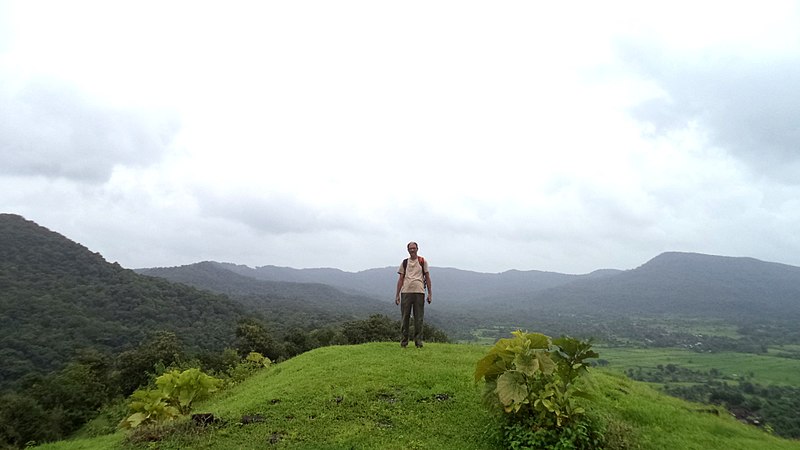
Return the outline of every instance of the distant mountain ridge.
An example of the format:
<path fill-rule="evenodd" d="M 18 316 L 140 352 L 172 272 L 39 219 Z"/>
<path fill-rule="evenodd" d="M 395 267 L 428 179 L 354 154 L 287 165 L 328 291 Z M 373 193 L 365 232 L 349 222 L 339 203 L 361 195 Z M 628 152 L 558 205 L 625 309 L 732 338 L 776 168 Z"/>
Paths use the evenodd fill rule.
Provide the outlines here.
<path fill-rule="evenodd" d="M 315 316 L 328 316 L 331 321 L 351 320 L 357 318 L 364 318 L 371 314 L 391 314 L 394 305 L 387 302 L 382 302 L 368 296 L 341 291 L 334 286 L 318 282 L 272 281 L 240 274 L 248 273 L 239 266 L 206 261 L 194 264 L 170 268 L 136 269 L 139 274 L 163 278 L 213 292 L 224 294 L 236 299 L 254 310 L 274 315 L 283 310 L 295 313 L 301 312 Z"/>
<path fill-rule="evenodd" d="M 586 279 L 502 302 L 514 315 L 529 314 L 535 311 L 659 315 L 667 314 L 740 320 L 755 319 L 785 320 L 791 318 L 800 318 L 800 267 L 761 261 L 753 258 L 717 256 L 694 253 L 669 252 L 659 255 L 637 268 L 599 279 Z"/>
<path fill-rule="evenodd" d="M 550 272 L 513 270 L 496 274 L 482 273 L 432 266 L 431 271 L 437 308 L 447 315 L 471 321 L 475 318 L 499 323 L 544 314 L 623 315 L 627 314 L 660 315 L 668 314 L 727 319 L 783 319 L 800 316 L 800 268 L 746 257 L 731 257 L 679 252 L 665 252 L 632 270 L 600 270 L 584 275 L 570 275 Z M 354 273 L 333 269 L 294 269 L 285 267 L 265 266 L 255 268 L 227 263 L 213 263 L 233 274 L 250 279 L 274 282 L 320 283 L 359 296 L 392 302 L 397 276 L 395 267 L 377 268 Z"/>
<path fill-rule="evenodd" d="M 564 285 L 577 280 L 601 278 L 622 272 L 610 269 L 593 272 L 585 275 L 571 275 L 552 272 L 511 270 L 500 273 L 483 273 L 450 268 L 442 268 L 431 266 L 431 274 L 434 296 L 437 301 L 460 305 L 481 301 L 487 296 L 499 296 L 520 295 Z M 241 275 L 262 280 L 328 284 L 344 291 L 392 301 L 395 293 L 399 264 L 398 259 L 398 267 L 375 268 L 353 273 L 330 268 L 318 269 L 297 269 L 273 266 L 262 266 L 255 268 L 227 263 L 218 263 L 224 268 Z"/>

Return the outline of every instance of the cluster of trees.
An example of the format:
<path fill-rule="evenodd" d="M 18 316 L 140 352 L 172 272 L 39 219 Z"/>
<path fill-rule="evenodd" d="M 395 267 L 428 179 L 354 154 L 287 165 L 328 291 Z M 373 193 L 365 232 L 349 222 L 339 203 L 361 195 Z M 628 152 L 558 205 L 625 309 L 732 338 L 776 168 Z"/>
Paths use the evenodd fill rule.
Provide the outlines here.
<path fill-rule="evenodd" d="M 44 442 L 62 439 L 73 433 L 98 415 L 103 408 L 120 403 L 138 388 L 151 384 L 156 377 L 170 369 L 200 368 L 206 373 L 229 378 L 237 366 L 250 352 L 258 352 L 274 361 L 281 361 L 317 347 L 342 344 L 355 344 L 374 341 L 399 341 L 400 322 L 381 315 L 374 315 L 368 318 L 306 331 L 299 328 L 292 329 L 280 336 L 274 336 L 258 318 L 247 318 L 240 321 L 235 328 L 235 346 L 221 350 L 191 351 L 174 332 L 161 331 L 151 334 L 136 347 L 115 355 L 91 348 L 79 352 L 77 357 L 59 370 L 45 374 L 30 372 L 17 381 L 14 389 L 6 389 L 0 396 L 0 448 L 20 448 L 31 442 Z M 442 331 L 425 324 L 426 340 L 433 342 L 447 342 L 448 338 Z M 110 432 L 123 417 L 126 409 L 117 407 L 117 414 L 105 429 L 97 429 L 99 433 Z"/>
<path fill-rule="evenodd" d="M 153 335 L 136 348 L 122 353 L 115 357 L 95 349 L 87 349 L 80 352 L 78 357 L 59 370 L 45 374 L 38 372 L 30 372 L 17 381 L 14 389 L 7 389 L 0 397 L 0 422 L 3 426 L 0 430 L 0 447 L 7 448 L 21 447 L 30 442 L 39 442 L 57 440 L 67 436 L 96 416 L 103 406 L 118 401 L 131 393 L 140 385 L 147 384 L 148 378 L 159 364 L 163 367 L 179 364 L 184 356 L 183 348 L 174 333 L 161 332 Z"/>

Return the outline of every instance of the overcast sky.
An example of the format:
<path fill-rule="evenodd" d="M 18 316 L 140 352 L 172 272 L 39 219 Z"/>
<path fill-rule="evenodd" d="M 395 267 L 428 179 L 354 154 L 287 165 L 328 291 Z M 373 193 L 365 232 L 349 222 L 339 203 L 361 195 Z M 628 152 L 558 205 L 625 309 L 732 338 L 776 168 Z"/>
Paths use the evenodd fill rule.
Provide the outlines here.
<path fill-rule="evenodd" d="M 256 266 L 331 267 L 352 271 L 400 264 L 407 241 L 415 240 L 430 264 L 493 273 L 510 269 L 584 273 L 603 268 L 631 269 L 667 250 L 739 256 L 800 266 L 800 4 L 783 1 L 600 2 L 344 1 L 236 2 L 105 1 L 0 1 L 0 212 L 15 213 L 59 233 L 128 268 L 182 265 L 211 260 Z"/>

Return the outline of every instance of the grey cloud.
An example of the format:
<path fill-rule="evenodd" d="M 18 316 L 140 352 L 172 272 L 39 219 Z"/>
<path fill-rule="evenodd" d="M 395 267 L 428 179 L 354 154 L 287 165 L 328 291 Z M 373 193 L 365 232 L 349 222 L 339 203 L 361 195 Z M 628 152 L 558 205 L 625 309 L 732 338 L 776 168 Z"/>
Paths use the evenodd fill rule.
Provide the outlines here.
<path fill-rule="evenodd" d="M 636 119 L 653 124 L 656 133 L 664 133 L 687 126 L 691 121 L 699 124 L 714 144 L 750 165 L 759 173 L 772 173 L 789 181 L 795 181 L 796 175 L 792 168 L 800 164 L 800 95 L 800 55 L 792 54 L 776 57 L 729 54 L 679 55 L 661 49 L 656 45 L 626 43 L 618 47 L 625 61 L 646 77 L 654 81 L 667 92 L 669 98 L 650 101 L 638 106 L 631 112 Z"/>
<path fill-rule="evenodd" d="M 62 178 L 93 183 L 107 181 L 115 165 L 146 166 L 158 161 L 167 149 L 178 129 L 178 121 L 173 117 L 159 113 L 123 111 L 92 103 L 73 88 L 57 83 L 34 82 L 15 92 L 0 88 L 0 154 L 4 160 L 0 167 L 0 174 Z"/>
<path fill-rule="evenodd" d="M 227 191 L 223 193 L 201 192 L 197 196 L 202 215 L 219 218 L 244 224 L 260 233 L 271 234 L 302 233 L 311 233 L 325 231 L 345 230 L 358 231 L 363 228 L 356 219 L 348 216 L 346 211 L 338 211 L 327 208 L 320 208 L 306 204 L 290 195 L 275 193 L 266 193 L 260 195 L 249 192 L 235 193 Z"/>

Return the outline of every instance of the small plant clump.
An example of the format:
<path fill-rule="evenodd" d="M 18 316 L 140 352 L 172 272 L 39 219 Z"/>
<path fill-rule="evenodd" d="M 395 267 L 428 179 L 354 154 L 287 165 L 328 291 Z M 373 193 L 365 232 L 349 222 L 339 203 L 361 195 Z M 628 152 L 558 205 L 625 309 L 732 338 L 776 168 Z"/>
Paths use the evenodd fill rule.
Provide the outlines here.
<path fill-rule="evenodd" d="M 513 337 L 498 340 L 486 356 L 477 362 L 474 378 L 476 383 L 485 380 L 484 401 L 499 411 L 503 420 L 503 425 L 499 436 L 506 448 L 517 449 L 591 449 L 602 448 L 602 434 L 586 414 L 585 409 L 577 405 L 576 399 L 587 395 L 576 383 L 579 376 L 588 373 L 587 359 L 598 358 L 598 354 L 591 350 L 591 343 L 564 336 L 554 340 L 544 334 L 519 331 L 512 332 Z"/>
<path fill-rule="evenodd" d="M 227 385 L 229 386 L 241 382 L 250 377 L 262 369 L 269 367 L 273 363 L 270 359 L 257 352 L 250 352 L 242 361 L 229 369 L 225 375 L 227 376 Z"/>
<path fill-rule="evenodd" d="M 189 413 L 193 402 L 206 398 L 212 393 L 217 391 L 222 381 L 204 373 L 195 367 L 184 371 L 173 370 L 165 373 L 156 379 L 157 389 L 139 389 L 132 394 L 129 407 L 132 414 L 120 423 L 121 428 L 133 429 L 145 425 L 163 425 Z"/>

